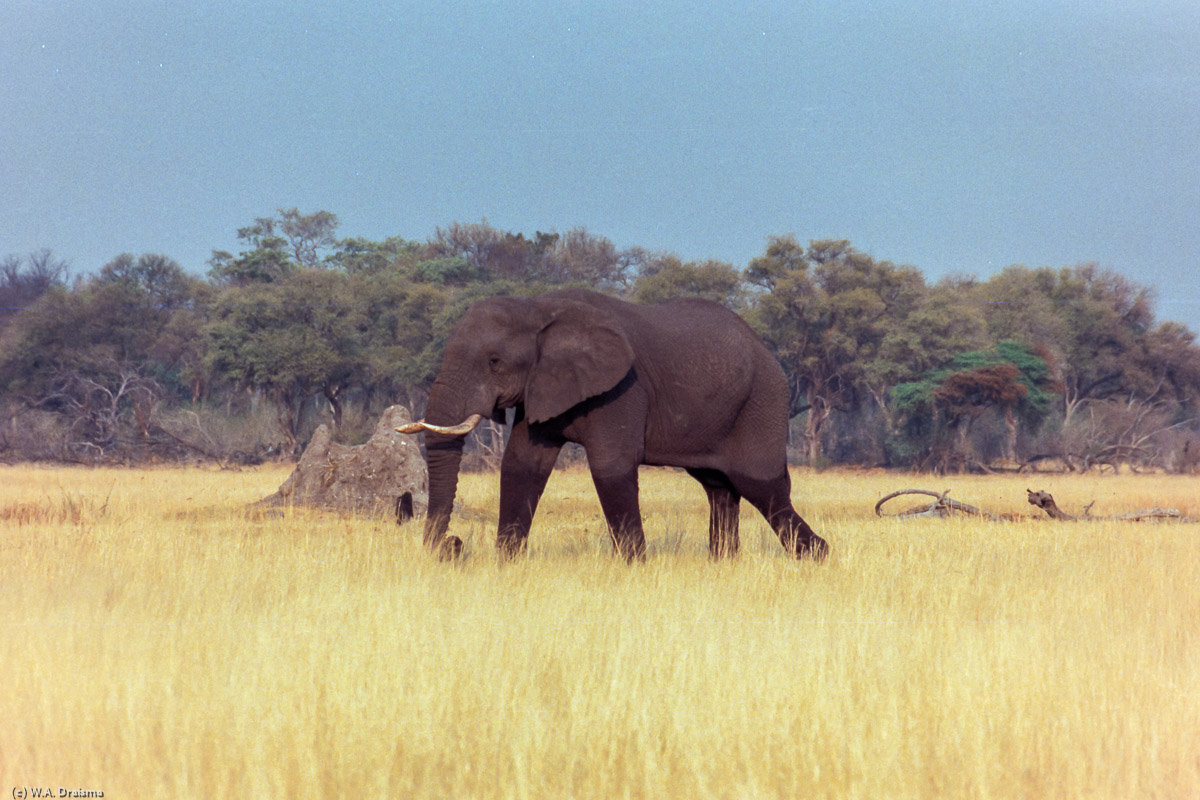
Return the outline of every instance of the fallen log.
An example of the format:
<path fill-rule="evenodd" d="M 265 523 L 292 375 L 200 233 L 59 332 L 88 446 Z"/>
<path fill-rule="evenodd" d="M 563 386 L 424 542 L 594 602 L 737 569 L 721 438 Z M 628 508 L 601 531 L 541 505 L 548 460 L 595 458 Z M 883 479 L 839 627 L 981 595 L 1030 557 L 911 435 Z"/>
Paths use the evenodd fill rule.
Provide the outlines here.
<path fill-rule="evenodd" d="M 875 512 L 877 516 L 915 517 L 919 516 L 932 517 L 944 517 L 956 512 L 972 516 L 980 516 L 995 521 L 1000 519 L 997 515 L 967 504 L 949 498 L 949 488 L 941 493 L 919 489 L 904 489 L 890 494 L 878 501 L 875 507 Z M 896 514 L 884 514 L 882 508 L 885 503 L 897 497 L 910 494 L 925 495 L 936 498 L 934 502 Z"/>
<path fill-rule="evenodd" d="M 922 517 L 948 517 L 956 513 L 971 516 L 978 516 L 993 522 L 1014 519 L 1013 515 L 1001 515 L 949 498 L 949 488 L 942 493 L 921 489 L 903 489 L 886 495 L 877 502 L 874 509 L 877 516 L 905 518 Z M 1182 515 L 1177 509 L 1156 507 L 1112 516 L 1091 516 L 1090 511 L 1094 501 L 1085 507 L 1083 515 L 1072 515 L 1062 510 L 1049 492 L 1042 490 L 1035 491 L 1027 489 L 1027 501 L 1044 512 L 1052 519 L 1063 521 L 1152 521 L 1165 520 L 1187 523 L 1200 522 L 1199 520 Z M 894 514 L 884 513 L 883 506 L 889 501 L 904 495 L 920 495 L 932 497 L 934 501 Z"/>
<path fill-rule="evenodd" d="M 1027 499 L 1030 504 L 1042 509 L 1053 519 L 1068 521 L 1141 521 L 1165 519 L 1180 522 L 1197 522 L 1198 520 L 1184 516 L 1177 509 L 1156 507 L 1122 514 L 1099 517 L 1090 515 L 1091 504 L 1085 507 L 1083 515 L 1071 515 L 1061 510 L 1050 493 L 1043 490 L 1035 491 L 1027 489 Z"/>

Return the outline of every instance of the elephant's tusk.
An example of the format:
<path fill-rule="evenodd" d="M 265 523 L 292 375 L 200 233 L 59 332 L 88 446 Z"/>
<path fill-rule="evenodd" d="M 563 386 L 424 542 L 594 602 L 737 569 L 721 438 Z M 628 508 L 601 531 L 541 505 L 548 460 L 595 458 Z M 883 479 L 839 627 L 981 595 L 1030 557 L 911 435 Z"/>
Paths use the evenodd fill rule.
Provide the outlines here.
<path fill-rule="evenodd" d="M 445 435 L 463 436 L 471 432 L 480 422 L 484 417 L 480 414 L 473 414 L 457 425 L 451 426 L 442 426 L 428 423 L 423 420 L 396 427 L 396 431 L 407 434 L 413 434 L 423 431 L 427 431 Z"/>

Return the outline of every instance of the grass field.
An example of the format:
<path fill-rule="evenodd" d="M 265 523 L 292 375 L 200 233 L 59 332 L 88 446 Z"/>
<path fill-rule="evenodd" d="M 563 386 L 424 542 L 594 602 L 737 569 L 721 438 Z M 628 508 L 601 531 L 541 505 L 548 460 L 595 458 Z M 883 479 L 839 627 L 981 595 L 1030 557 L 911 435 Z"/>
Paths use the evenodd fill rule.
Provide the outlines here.
<path fill-rule="evenodd" d="M 243 506 L 277 488 L 287 471 L 115 470 L 4 467 L 0 469 L 0 794 L 22 787 L 103 791 L 105 797 L 479 797 L 1180 798 L 1200 796 L 1200 525 L 1049 521 L 1024 502 L 1024 488 L 1047 488 L 1069 512 L 1094 499 L 1097 516 L 1163 505 L 1200 517 L 1200 479 L 1162 476 L 969 478 L 827 472 L 795 475 L 796 507 L 833 546 L 826 564 L 793 563 L 751 508 L 743 507 L 743 554 L 734 562 L 708 562 L 704 492 L 679 472 L 646 469 L 641 482 L 650 557 L 632 568 L 612 558 L 594 492 L 585 472 L 555 473 L 534 526 L 528 559 L 500 566 L 493 555 L 496 476 L 464 475 L 459 497 L 469 512 L 451 528 L 466 539 L 468 557 L 457 566 L 435 562 L 419 548 L 419 527 L 296 511 L 277 517 L 247 515 Z M 1024 522 L 880 520 L 871 511 L 878 496 L 908 486 L 942 490 L 967 503 L 1030 515 Z"/>

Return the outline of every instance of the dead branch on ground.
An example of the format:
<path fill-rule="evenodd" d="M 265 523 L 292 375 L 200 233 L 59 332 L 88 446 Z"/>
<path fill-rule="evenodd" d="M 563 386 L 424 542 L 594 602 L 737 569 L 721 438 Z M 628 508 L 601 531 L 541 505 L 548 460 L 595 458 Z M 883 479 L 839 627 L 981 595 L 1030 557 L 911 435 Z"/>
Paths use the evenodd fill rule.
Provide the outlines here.
<path fill-rule="evenodd" d="M 1014 515 L 998 514 L 949 498 L 949 488 L 941 493 L 920 489 L 905 489 L 888 494 L 875 504 L 876 516 L 905 518 L 920 517 L 948 517 L 957 514 L 981 517 L 990 521 L 1016 519 Z M 1060 509 L 1051 494 L 1043 490 L 1035 491 L 1027 489 L 1027 501 L 1046 513 L 1052 519 L 1063 521 L 1149 521 L 1200 522 L 1196 519 L 1183 516 L 1177 509 L 1156 507 L 1112 516 L 1091 516 L 1090 510 L 1094 502 L 1087 505 L 1082 515 L 1072 515 Z M 932 503 L 928 503 L 894 514 L 884 513 L 883 507 L 889 500 L 906 495 L 922 495 L 936 498 Z"/>
<path fill-rule="evenodd" d="M 942 517 L 949 516 L 953 513 L 960 513 L 971 516 L 980 516 L 994 521 L 1001 519 L 996 515 L 973 506 L 949 498 L 949 488 L 941 493 L 920 489 L 904 489 L 890 494 L 878 501 L 875 507 L 876 516 L 921 517 Z M 882 510 L 883 505 L 890 500 L 900 496 L 913 494 L 929 496 L 935 498 L 934 502 L 906 510 L 897 514 L 884 514 Z"/>

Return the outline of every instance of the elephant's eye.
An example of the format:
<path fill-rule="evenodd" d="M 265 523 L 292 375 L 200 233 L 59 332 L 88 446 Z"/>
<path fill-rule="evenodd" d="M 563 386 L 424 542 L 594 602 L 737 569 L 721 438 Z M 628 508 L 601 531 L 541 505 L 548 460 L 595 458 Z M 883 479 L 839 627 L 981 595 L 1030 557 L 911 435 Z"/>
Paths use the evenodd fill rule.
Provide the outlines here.
<path fill-rule="evenodd" d="M 499 356 L 495 355 L 491 355 L 488 360 L 489 367 L 493 369 L 499 368 L 500 360 Z"/>

